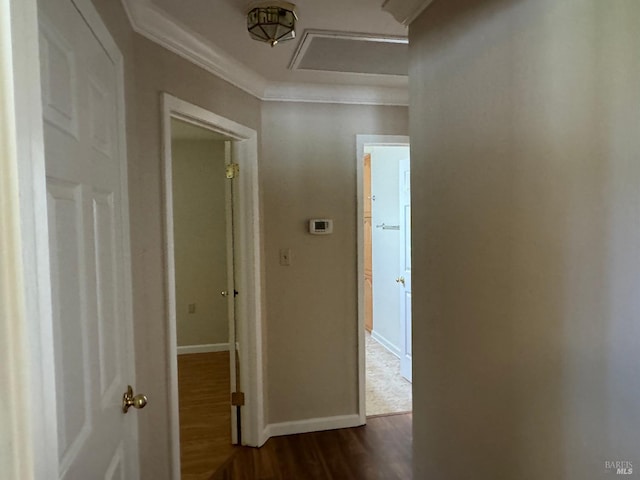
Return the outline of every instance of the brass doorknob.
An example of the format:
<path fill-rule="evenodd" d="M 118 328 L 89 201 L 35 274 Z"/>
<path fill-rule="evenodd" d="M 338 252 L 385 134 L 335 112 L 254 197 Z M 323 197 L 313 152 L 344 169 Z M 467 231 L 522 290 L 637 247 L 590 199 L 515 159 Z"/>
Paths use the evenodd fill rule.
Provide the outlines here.
<path fill-rule="evenodd" d="M 403 286 L 405 285 L 405 281 L 404 277 L 401 276 L 401 277 L 396 278 L 395 282 L 402 284 Z"/>
<path fill-rule="evenodd" d="M 228 291 L 221 291 L 221 296 L 224 297 L 228 297 L 229 293 Z"/>
<path fill-rule="evenodd" d="M 141 409 L 145 407 L 148 401 L 146 395 L 140 394 L 134 396 L 132 387 L 129 385 L 126 392 L 123 394 L 122 409 L 123 413 L 127 413 L 130 407 L 133 407 L 137 409 Z"/>

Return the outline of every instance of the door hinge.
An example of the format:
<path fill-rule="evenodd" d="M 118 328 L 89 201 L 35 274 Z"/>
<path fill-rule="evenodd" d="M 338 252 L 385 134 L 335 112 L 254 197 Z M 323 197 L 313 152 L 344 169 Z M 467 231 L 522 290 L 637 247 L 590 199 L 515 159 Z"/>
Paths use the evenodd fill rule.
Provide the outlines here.
<path fill-rule="evenodd" d="M 235 163 L 231 163 L 231 164 L 226 165 L 226 177 L 227 179 L 231 179 L 236 178 L 239 174 L 239 165 Z"/>
<path fill-rule="evenodd" d="M 243 392 L 232 392 L 231 395 L 231 405 L 234 406 L 244 406 L 245 404 L 245 397 Z"/>

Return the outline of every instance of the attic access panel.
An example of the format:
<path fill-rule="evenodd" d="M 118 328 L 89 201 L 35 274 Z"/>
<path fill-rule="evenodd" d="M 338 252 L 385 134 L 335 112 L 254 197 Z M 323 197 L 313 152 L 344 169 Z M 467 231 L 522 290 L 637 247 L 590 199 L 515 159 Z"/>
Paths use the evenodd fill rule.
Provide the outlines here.
<path fill-rule="evenodd" d="M 385 37 L 363 34 L 339 32 L 315 31 L 306 30 L 289 66 L 293 70 L 305 70 L 384 75 L 408 76 L 408 39 L 401 37 Z"/>

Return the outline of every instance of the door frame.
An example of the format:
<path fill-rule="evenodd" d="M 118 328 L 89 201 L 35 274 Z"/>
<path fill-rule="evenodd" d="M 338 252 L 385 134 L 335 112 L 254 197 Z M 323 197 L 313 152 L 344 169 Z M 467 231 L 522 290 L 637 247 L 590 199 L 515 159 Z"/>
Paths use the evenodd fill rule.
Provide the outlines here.
<path fill-rule="evenodd" d="M 358 327 L 358 405 L 360 423 L 364 425 L 366 421 L 366 352 L 364 318 L 364 228 L 362 220 L 364 214 L 363 195 L 363 163 L 365 146 L 410 146 L 410 137 L 405 135 L 356 135 L 356 171 L 357 193 L 357 259 L 358 319 L 357 323 Z"/>
<path fill-rule="evenodd" d="M 173 225 L 171 130 L 171 119 L 175 118 L 222 134 L 233 139 L 232 152 L 234 160 L 240 167 L 240 173 L 237 179 L 237 202 L 234 206 L 234 219 L 235 229 L 236 283 L 239 293 L 236 306 L 237 320 L 236 335 L 240 345 L 239 353 L 240 365 L 240 388 L 245 394 L 245 405 L 241 410 L 241 434 L 242 444 L 250 446 L 261 446 L 266 440 L 264 435 L 263 381 L 262 358 L 262 273 L 259 187 L 258 176 L 257 131 L 166 93 L 162 94 L 162 140 L 165 229 L 165 244 L 167 316 L 166 320 L 168 359 L 168 374 L 170 399 L 171 463 L 174 478 L 180 478 L 179 408 L 178 399 L 177 350 L 175 280 Z"/>
<path fill-rule="evenodd" d="M 0 262 L 0 380 L 7 388 L 0 410 L 0 421 L 9 433 L 9 438 L 0 438 L 0 477 L 45 480 L 51 471 L 57 471 L 57 437 L 51 294 L 49 267 L 49 253 L 39 56 L 37 10 L 36 0 L 12 0 L 0 3 L 0 145 L 2 155 L 0 159 L 1 182 L 0 195 L 0 246 L 7 261 Z"/>

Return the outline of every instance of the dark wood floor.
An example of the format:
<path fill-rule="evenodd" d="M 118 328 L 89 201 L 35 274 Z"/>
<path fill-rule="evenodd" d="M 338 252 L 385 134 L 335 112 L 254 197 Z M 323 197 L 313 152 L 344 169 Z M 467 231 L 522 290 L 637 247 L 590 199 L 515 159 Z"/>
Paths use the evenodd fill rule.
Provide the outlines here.
<path fill-rule="evenodd" d="M 412 414 L 405 414 L 367 418 L 367 426 L 361 427 L 271 438 L 261 449 L 238 447 L 230 460 L 213 475 L 210 480 L 410 480 L 412 476 Z"/>
<path fill-rule="evenodd" d="M 180 421 L 181 467 L 182 480 L 207 480 L 231 456 L 235 448 L 231 443 L 230 378 L 228 352 L 209 353 L 178 355 L 179 411 Z"/>

